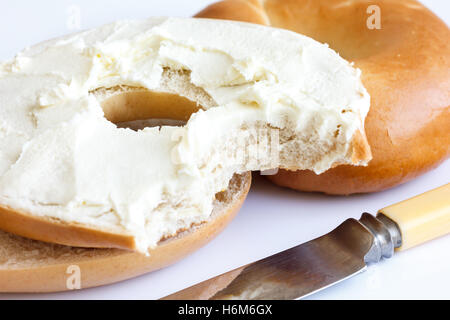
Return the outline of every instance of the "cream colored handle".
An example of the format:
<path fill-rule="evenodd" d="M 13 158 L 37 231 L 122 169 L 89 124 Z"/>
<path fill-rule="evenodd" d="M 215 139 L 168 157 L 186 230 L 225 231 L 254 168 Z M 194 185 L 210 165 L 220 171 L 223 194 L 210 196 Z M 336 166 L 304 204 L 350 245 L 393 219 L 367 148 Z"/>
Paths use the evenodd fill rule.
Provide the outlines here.
<path fill-rule="evenodd" d="M 396 222 L 400 230 L 402 238 L 402 245 L 396 250 L 404 250 L 418 245 L 438 237 L 450 233 L 450 183 L 412 198 L 387 207 L 378 211 Z"/>

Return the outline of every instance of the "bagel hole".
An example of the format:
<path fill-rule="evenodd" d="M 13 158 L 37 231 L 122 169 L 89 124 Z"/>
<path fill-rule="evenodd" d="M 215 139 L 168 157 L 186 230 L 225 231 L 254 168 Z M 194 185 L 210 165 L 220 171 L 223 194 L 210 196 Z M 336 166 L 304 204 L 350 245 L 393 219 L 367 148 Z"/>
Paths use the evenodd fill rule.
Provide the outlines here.
<path fill-rule="evenodd" d="M 185 125 L 187 121 L 168 119 L 145 119 L 143 120 L 138 120 L 122 122 L 115 123 L 115 124 L 118 128 L 126 128 L 131 129 L 135 131 L 138 131 L 148 127 L 159 127 L 164 126 L 181 127 Z"/>
<path fill-rule="evenodd" d="M 120 86 L 106 89 L 97 89 L 95 95 L 100 99 L 102 108 L 106 119 L 114 124 L 119 128 L 128 128 L 137 131 L 147 127 L 166 126 L 184 126 L 192 114 L 204 108 L 197 103 L 183 96 L 171 93 L 150 91 L 144 88 Z"/>

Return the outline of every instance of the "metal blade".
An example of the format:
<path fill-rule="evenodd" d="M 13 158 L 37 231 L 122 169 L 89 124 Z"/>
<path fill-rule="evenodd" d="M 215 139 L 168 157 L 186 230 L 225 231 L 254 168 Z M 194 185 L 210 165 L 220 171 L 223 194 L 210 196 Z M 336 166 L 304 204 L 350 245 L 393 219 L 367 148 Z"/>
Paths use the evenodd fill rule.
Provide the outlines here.
<path fill-rule="evenodd" d="M 325 288 L 360 272 L 366 268 L 365 259 L 370 250 L 372 256 L 376 240 L 370 230 L 354 219 L 348 219 L 334 230 L 326 235 L 258 261 L 218 276 L 163 298 L 167 300 L 194 299 L 211 299 L 215 300 L 236 299 L 294 299 L 301 298 Z"/>

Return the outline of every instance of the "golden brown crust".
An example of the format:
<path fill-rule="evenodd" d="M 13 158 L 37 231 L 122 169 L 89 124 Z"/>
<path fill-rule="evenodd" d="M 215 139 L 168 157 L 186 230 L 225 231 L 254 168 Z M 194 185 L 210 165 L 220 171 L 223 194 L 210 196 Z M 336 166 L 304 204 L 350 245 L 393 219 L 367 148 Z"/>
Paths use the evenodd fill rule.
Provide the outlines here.
<path fill-rule="evenodd" d="M 41 217 L 0 206 L 0 230 L 5 231 L 31 239 L 73 246 L 93 248 L 115 248 L 132 250 L 136 250 L 136 244 L 133 236 L 126 233 L 122 230 L 101 230 L 97 227 L 92 227 L 71 222 L 71 223 L 45 217 Z"/>
<path fill-rule="evenodd" d="M 269 23 L 268 19 L 264 12 L 258 0 L 252 0 L 248 1 L 244 0 L 229 0 L 227 1 L 219 2 L 207 7 L 196 15 L 196 17 L 201 17 L 219 19 L 235 20 L 259 24 L 268 25 Z"/>
<path fill-rule="evenodd" d="M 443 22 L 416 0 L 380 0 L 375 2 L 368 0 L 267 0 L 258 2 L 265 12 L 265 24 L 296 31 L 328 44 L 362 71 L 362 80 L 371 96 L 371 108 L 364 124 L 373 157 L 367 168 L 345 165 L 334 168 L 320 175 L 307 171 L 293 172 L 282 170 L 276 175 L 267 177 L 272 181 L 282 186 L 304 191 L 316 191 L 334 194 L 347 194 L 380 191 L 410 180 L 437 166 L 450 156 L 450 42 L 450 30 Z M 215 4 L 199 13 L 199 17 L 229 19 L 260 23 L 263 19 L 262 13 L 248 10 L 248 4 L 237 5 L 247 1 L 225 0 L 219 4 Z M 379 5 L 381 12 L 381 30 L 370 30 L 367 26 L 367 7 L 373 4 Z"/>
<path fill-rule="evenodd" d="M 358 130 L 354 134 L 351 145 L 352 151 L 352 164 L 357 165 L 368 162 L 372 159 L 372 155 L 370 147 L 368 143 L 366 135 L 364 131 Z"/>
<path fill-rule="evenodd" d="M 251 176 L 248 172 L 241 179 L 240 189 L 236 191 L 236 196 L 233 202 L 226 204 L 226 208 L 212 219 L 189 232 L 180 235 L 174 238 L 162 242 L 154 249 L 149 252 L 151 256 L 146 256 L 133 252 L 114 249 L 82 249 L 74 248 L 70 249 L 70 254 L 62 254 L 52 260 L 38 263 L 36 258 L 29 259 L 37 262 L 32 265 L 26 266 L 21 265 L 17 266 L 0 267 L 0 292 L 52 292 L 68 290 L 66 283 L 69 276 L 67 272 L 69 266 L 75 265 L 79 267 L 81 272 L 81 287 L 86 288 L 109 284 L 127 279 L 162 268 L 179 260 L 208 242 L 223 230 L 226 225 L 233 219 L 244 201 L 249 190 L 251 182 Z M 53 246 L 52 250 L 58 250 L 58 246 L 44 243 L 38 243 L 38 248 L 45 246 Z M 30 241 L 16 237 L 15 242 Z M 0 242 L 0 246 L 9 245 Z"/>

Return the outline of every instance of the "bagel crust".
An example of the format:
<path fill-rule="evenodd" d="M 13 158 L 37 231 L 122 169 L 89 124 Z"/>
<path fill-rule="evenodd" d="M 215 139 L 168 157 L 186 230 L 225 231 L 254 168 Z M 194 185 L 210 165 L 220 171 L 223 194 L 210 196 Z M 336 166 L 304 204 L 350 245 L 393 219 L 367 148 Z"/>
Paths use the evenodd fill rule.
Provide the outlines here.
<path fill-rule="evenodd" d="M 362 70 L 362 81 L 371 96 L 371 108 L 365 122 L 366 134 L 374 157 L 366 168 L 342 165 L 320 174 L 307 170 L 296 171 L 280 170 L 278 174 L 267 178 L 279 185 L 302 191 L 315 191 L 333 194 L 348 194 L 380 191 L 408 181 L 436 167 L 450 156 L 450 31 L 447 25 L 416 0 L 380 0 L 375 2 L 367 0 L 225 0 L 205 8 L 196 17 L 238 20 L 288 29 L 311 37 L 323 43 L 327 43 L 343 57 Z M 379 5 L 381 16 L 381 29 L 371 29 L 367 28 L 368 7 L 374 4 Z"/>

